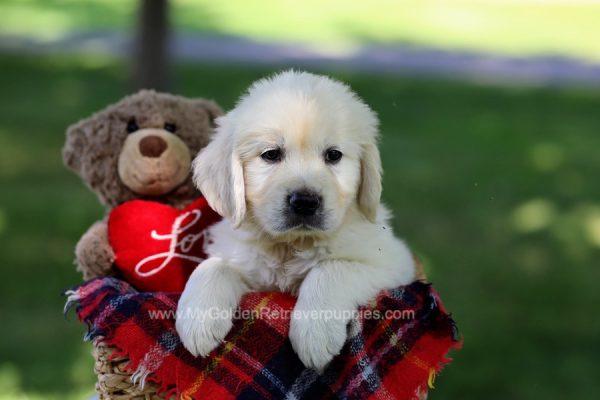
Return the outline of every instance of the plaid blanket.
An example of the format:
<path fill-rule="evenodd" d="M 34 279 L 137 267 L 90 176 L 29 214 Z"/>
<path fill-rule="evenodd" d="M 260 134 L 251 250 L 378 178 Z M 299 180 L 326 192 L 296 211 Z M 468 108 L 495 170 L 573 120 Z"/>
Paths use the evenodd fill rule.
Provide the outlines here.
<path fill-rule="evenodd" d="M 294 352 L 288 338 L 289 319 L 280 317 L 293 309 L 295 298 L 281 293 L 250 293 L 243 298 L 239 309 L 251 311 L 251 318 L 236 320 L 225 342 L 207 358 L 195 358 L 184 348 L 174 327 L 175 309 L 180 294 L 168 293 L 141 293 L 122 280 L 107 276 L 89 281 L 70 291 L 65 311 L 75 304 L 79 319 L 90 327 L 85 339 L 103 341 L 119 349 L 130 360 L 128 366 L 134 381 L 140 383 L 150 380 L 159 384 L 164 397 L 215 399 L 309 399 L 325 398 L 358 399 L 376 398 L 391 399 L 411 399 L 424 394 L 432 386 L 435 375 L 450 360 L 446 355 L 450 349 L 460 347 L 456 326 L 441 304 L 437 294 L 430 285 L 418 281 L 408 286 L 382 292 L 372 304 L 362 308 L 349 325 L 349 337 L 340 355 L 335 358 L 322 375 L 304 367 Z M 387 311 L 392 314 L 375 314 Z"/>

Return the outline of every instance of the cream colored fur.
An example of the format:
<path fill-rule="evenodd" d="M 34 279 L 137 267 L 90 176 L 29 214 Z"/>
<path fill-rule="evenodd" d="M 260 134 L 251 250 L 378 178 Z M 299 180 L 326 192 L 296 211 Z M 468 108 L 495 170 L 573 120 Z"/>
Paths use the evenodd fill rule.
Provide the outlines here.
<path fill-rule="evenodd" d="M 194 354 L 205 356 L 221 343 L 233 324 L 229 318 L 189 318 L 190 310 L 201 311 L 215 310 L 234 311 L 244 293 L 259 290 L 276 290 L 296 294 L 298 298 L 289 333 L 292 345 L 304 364 L 321 371 L 341 349 L 347 337 L 348 312 L 338 319 L 311 318 L 309 313 L 351 311 L 373 299 L 380 290 L 411 283 L 415 278 L 415 265 L 410 252 L 403 242 L 395 238 L 388 222 L 390 215 L 380 203 L 381 189 L 381 163 L 377 147 L 378 121 L 374 113 L 346 85 L 323 76 L 290 71 L 256 82 L 232 111 L 217 120 L 217 130 L 213 141 L 198 155 L 193 165 L 196 183 L 212 207 L 226 218 L 210 229 L 210 242 L 206 248 L 209 258 L 198 267 L 192 275 L 179 302 L 176 326 L 186 348 Z M 288 193 L 307 187 L 322 196 L 322 217 L 320 228 L 285 228 Z M 261 158 L 261 153 L 274 148 L 283 149 L 281 162 L 270 163 Z M 341 160 L 334 164 L 324 162 L 324 151 L 333 147 L 344 153 Z"/>

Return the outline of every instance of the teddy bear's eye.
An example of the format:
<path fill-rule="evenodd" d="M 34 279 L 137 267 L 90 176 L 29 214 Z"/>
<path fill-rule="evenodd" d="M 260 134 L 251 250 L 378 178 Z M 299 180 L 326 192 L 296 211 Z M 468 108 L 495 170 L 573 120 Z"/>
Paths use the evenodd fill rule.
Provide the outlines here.
<path fill-rule="evenodd" d="M 139 130 L 139 128 L 135 119 L 136 118 L 132 118 L 128 121 L 127 126 L 127 131 L 128 133 L 132 133 L 138 130 Z"/>
<path fill-rule="evenodd" d="M 173 123 L 165 123 L 164 125 L 164 129 L 169 132 L 174 133 L 176 133 L 175 132 L 177 128 L 175 124 Z"/>

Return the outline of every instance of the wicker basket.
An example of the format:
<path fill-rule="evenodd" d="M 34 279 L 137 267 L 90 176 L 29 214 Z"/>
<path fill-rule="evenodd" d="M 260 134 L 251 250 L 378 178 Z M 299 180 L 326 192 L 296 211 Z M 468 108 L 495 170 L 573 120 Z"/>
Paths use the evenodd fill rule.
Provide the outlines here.
<path fill-rule="evenodd" d="M 95 365 L 94 369 L 97 376 L 96 390 L 100 399 L 112 399 L 121 400 L 142 399 L 147 400 L 164 399 L 157 394 L 158 385 L 152 382 L 146 381 L 143 388 L 138 385 L 133 383 L 131 379 L 131 374 L 124 369 L 129 360 L 125 357 L 111 356 L 116 349 L 97 339 L 93 344 L 93 355 L 95 359 Z"/>

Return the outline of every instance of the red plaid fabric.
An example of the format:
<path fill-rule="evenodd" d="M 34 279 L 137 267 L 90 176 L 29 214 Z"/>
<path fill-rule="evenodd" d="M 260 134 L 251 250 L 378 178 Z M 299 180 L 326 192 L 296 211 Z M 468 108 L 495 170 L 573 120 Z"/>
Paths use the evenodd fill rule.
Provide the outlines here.
<path fill-rule="evenodd" d="M 349 337 L 340 355 L 335 358 L 322 375 L 304 367 L 294 352 L 288 339 L 289 315 L 295 304 L 294 297 L 279 293 L 252 293 L 245 296 L 240 305 L 252 318 L 237 319 L 225 342 L 207 358 L 195 358 L 183 347 L 174 327 L 175 312 L 179 294 L 163 293 L 139 293 L 123 280 L 107 277 L 90 281 L 68 292 L 67 309 L 75 303 L 79 319 L 90 327 L 86 339 L 103 341 L 117 348 L 130 359 L 128 366 L 134 381 L 141 383 L 148 380 L 158 383 L 164 397 L 175 396 L 182 399 L 313 399 L 322 398 L 359 399 L 377 398 L 394 399 L 411 399 L 426 392 L 434 376 L 450 359 L 446 356 L 449 350 L 460 346 L 456 326 L 441 304 L 438 295 L 430 285 L 420 282 L 381 293 L 372 305 L 361 308 L 361 312 L 349 324 Z"/>

